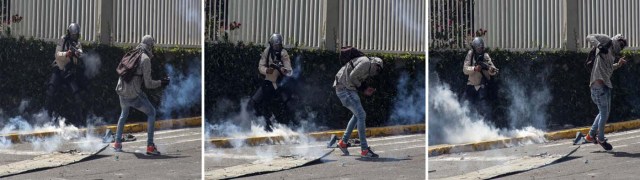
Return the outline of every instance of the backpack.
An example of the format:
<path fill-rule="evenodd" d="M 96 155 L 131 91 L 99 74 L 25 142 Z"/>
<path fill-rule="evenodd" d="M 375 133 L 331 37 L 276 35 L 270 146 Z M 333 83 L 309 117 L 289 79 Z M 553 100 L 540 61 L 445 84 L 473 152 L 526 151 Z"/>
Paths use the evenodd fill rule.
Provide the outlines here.
<path fill-rule="evenodd" d="M 612 41 L 609 41 L 605 43 L 602 43 L 597 46 L 592 47 L 586 60 L 584 66 L 585 64 L 585 68 L 591 73 L 597 56 L 601 55 L 600 53 L 601 53 L 607 54 L 608 52 L 607 50 L 611 47 L 612 43 Z M 601 49 L 599 54 L 598 52 L 597 54 L 596 51 L 597 49 Z"/>
<path fill-rule="evenodd" d="M 137 69 L 139 65 L 140 60 L 143 53 L 143 50 L 139 49 L 135 49 L 126 53 L 122 59 L 121 60 L 116 69 L 117 72 L 120 77 L 126 82 L 130 82 L 135 75 Z"/>
<path fill-rule="evenodd" d="M 594 62 L 595 64 L 596 55 L 596 51 L 597 47 L 594 46 L 590 51 L 586 60 L 584 64 L 585 68 L 591 73 L 593 68 Z"/>
<path fill-rule="evenodd" d="M 353 63 L 351 60 L 358 57 L 365 56 L 365 54 L 361 51 L 354 47 L 348 46 L 344 47 L 341 47 L 340 52 L 340 60 L 341 64 L 350 63 L 351 66 L 354 67 Z"/>

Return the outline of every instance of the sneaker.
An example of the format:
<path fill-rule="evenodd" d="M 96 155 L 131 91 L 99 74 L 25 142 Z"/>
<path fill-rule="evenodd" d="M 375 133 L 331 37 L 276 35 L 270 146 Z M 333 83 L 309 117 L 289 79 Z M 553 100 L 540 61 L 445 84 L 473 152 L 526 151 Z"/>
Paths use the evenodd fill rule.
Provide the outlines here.
<path fill-rule="evenodd" d="M 149 155 L 161 155 L 161 154 L 157 149 L 155 145 L 156 144 L 151 144 L 153 145 L 148 145 L 147 148 L 146 154 Z"/>
<path fill-rule="evenodd" d="M 367 149 L 361 151 L 361 157 L 374 158 L 378 158 L 379 156 L 379 155 L 374 153 L 370 148 L 371 147 L 367 147 Z"/>
<path fill-rule="evenodd" d="M 589 134 L 587 134 L 585 138 L 585 142 L 586 141 L 590 143 L 598 144 L 596 140 L 595 142 L 595 139 Z"/>
<path fill-rule="evenodd" d="M 266 132 L 273 132 L 273 130 L 271 126 L 270 125 L 266 125 L 264 129 Z"/>
<path fill-rule="evenodd" d="M 598 138 L 597 143 L 599 144 L 607 151 L 613 150 L 611 149 L 613 148 L 612 145 L 607 142 L 608 139 L 604 138 L 604 140 L 599 140 Z"/>
<path fill-rule="evenodd" d="M 120 143 L 114 143 L 113 146 L 115 152 L 122 152 L 122 144 Z"/>
<path fill-rule="evenodd" d="M 340 140 L 337 145 L 337 146 L 343 153 L 343 155 L 347 156 L 349 155 L 348 146 L 343 140 Z"/>

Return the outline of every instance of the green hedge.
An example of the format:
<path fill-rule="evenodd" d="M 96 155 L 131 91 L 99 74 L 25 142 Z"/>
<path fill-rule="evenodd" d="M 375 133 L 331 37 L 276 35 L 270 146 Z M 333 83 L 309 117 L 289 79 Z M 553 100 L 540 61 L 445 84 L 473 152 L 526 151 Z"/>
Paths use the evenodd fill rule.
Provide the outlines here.
<path fill-rule="evenodd" d="M 521 80 L 529 91 L 545 85 L 550 88 L 552 99 L 547 108 L 547 128 L 554 128 L 567 124 L 579 126 L 590 125 L 597 114 L 597 108 L 591 100 L 588 84 L 589 78 L 589 73 L 583 64 L 588 54 L 564 51 L 550 52 L 537 51 L 531 52 L 515 52 L 500 50 L 490 50 L 489 53 L 501 73 L 497 77 L 497 99 L 493 102 L 495 118 L 491 121 L 500 127 L 507 127 L 509 123 L 508 113 L 510 103 L 507 97 L 505 78 Z M 623 121 L 640 117 L 640 89 L 636 88 L 640 86 L 640 80 L 637 76 L 640 72 L 640 53 L 626 51 L 622 53 L 631 60 L 623 67 L 615 71 L 612 80 L 614 88 L 609 122 Z M 458 94 L 462 94 L 467 78 L 462 72 L 462 65 L 467 51 L 429 51 L 430 69 L 436 70 L 430 74 L 433 80 L 435 74 L 440 81 L 449 84 L 452 90 Z M 435 85 L 432 79 L 429 86 Z"/>
<path fill-rule="evenodd" d="M 49 78 L 51 73 L 50 65 L 54 59 L 55 43 L 38 40 L 19 38 L 0 38 L 0 62 L 0 99 L 0 109 L 4 110 L 5 115 L 10 116 L 18 115 L 17 110 L 22 100 L 29 100 L 30 103 L 25 113 L 35 113 L 43 108 L 46 95 L 46 82 Z M 116 123 L 120 112 L 119 101 L 115 89 L 118 77 L 115 72 L 115 68 L 126 51 L 134 47 L 121 47 L 93 44 L 83 44 L 85 53 L 97 53 L 100 57 L 102 64 L 97 75 L 89 81 L 89 90 L 92 97 L 86 107 L 94 114 L 102 118 L 108 123 Z M 156 48 L 152 66 L 152 76 L 156 79 L 166 76 L 164 64 L 171 64 L 177 69 L 186 69 L 190 61 L 200 57 L 201 51 L 197 49 L 183 49 L 179 48 L 165 49 Z M 63 116 L 70 114 L 70 108 L 72 99 L 69 92 L 62 92 L 66 98 L 55 111 Z M 162 88 L 153 90 L 145 90 L 157 108 L 162 94 Z M 130 121 L 141 121 L 147 118 L 143 114 L 134 110 L 130 115 Z M 190 111 L 191 116 L 200 115 L 200 103 L 193 105 Z"/>
<path fill-rule="evenodd" d="M 205 49 L 205 104 L 207 121 L 214 123 L 220 122 L 230 115 L 239 112 L 240 99 L 251 97 L 257 88 L 257 84 L 261 81 L 257 67 L 260 56 L 265 47 L 253 45 L 222 43 L 207 43 Z M 302 71 L 296 88 L 300 95 L 301 106 L 297 107 L 299 113 L 315 112 L 317 116 L 313 121 L 318 125 L 333 128 L 344 128 L 351 115 L 349 111 L 341 105 L 332 86 L 335 75 L 342 65 L 338 59 L 338 54 L 334 52 L 321 50 L 305 50 L 294 48 L 287 50 L 292 58 L 292 66 L 302 65 Z M 373 97 L 363 97 L 362 102 L 367 115 L 367 126 L 378 126 L 386 124 L 392 111 L 394 99 L 396 95 L 396 85 L 401 72 L 407 72 L 413 81 L 419 76 L 424 77 L 425 67 L 424 56 L 383 54 L 367 54 L 380 57 L 385 61 L 385 69 L 376 82 L 378 90 Z M 300 57 L 300 61 L 295 61 L 296 57 Z"/>

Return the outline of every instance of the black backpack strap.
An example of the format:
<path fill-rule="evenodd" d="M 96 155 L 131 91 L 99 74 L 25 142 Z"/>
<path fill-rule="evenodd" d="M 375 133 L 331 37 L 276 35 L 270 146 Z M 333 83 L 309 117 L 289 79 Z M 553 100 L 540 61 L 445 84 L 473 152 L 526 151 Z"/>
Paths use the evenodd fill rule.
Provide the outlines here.
<path fill-rule="evenodd" d="M 349 65 L 353 68 L 351 69 L 355 69 L 355 65 L 353 63 L 353 59 L 352 59 L 350 60 L 349 60 L 348 64 L 349 62 Z"/>

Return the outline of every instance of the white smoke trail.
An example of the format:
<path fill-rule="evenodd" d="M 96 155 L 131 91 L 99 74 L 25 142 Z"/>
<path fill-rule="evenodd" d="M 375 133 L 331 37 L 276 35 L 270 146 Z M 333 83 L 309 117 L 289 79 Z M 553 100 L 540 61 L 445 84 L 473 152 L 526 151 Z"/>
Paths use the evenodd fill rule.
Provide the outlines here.
<path fill-rule="evenodd" d="M 423 72 L 418 72 L 416 78 L 414 79 L 411 78 L 408 73 L 404 72 L 400 75 L 396 89 L 397 87 L 397 94 L 394 100 L 394 106 L 393 111 L 389 120 L 387 123 L 389 125 L 404 125 L 411 124 L 424 123 L 426 114 L 425 109 L 425 103 L 426 99 L 425 92 L 425 81 L 424 76 L 420 75 Z"/>
<path fill-rule="evenodd" d="M 429 106 L 429 145 L 444 144 L 457 144 L 475 142 L 511 137 L 535 136 L 541 139 L 538 141 L 543 141 L 544 132 L 538 129 L 528 126 L 521 129 L 502 129 L 496 128 L 493 124 L 486 121 L 481 116 L 474 113 L 469 109 L 468 103 L 464 102 L 460 103 L 456 94 L 449 89 L 449 84 L 431 81 L 432 85 L 429 89 L 430 93 Z"/>
<path fill-rule="evenodd" d="M 84 64 L 85 70 L 84 69 L 84 74 L 87 79 L 91 79 L 100 73 L 101 68 L 100 68 L 102 64 L 101 59 L 99 54 L 94 52 L 88 52 L 83 55 L 82 60 Z"/>
<path fill-rule="evenodd" d="M 24 116 L 20 115 L 6 119 L 6 120 L 0 115 L 0 122 L 5 122 L 0 130 L 0 134 L 4 135 L 13 133 L 22 134 L 29 134 L 35 132 L 54 132 L 54 136 L 39 138 L 41 137 L 29 137 L 21 140 L 24 142 L 30 143 L 33 149 L 37 151 L 53 152 L 68 147 L 64 147 L 65 143 L 75 140 L 79 140 L 78 146 L 81 150 L 88 151 L 94 151 L 102 147 L 100 139 L 94 135 L 93 136 L 91 129 L 89 133 L 82 133 L 80 129 L 75 126 L 66 123 L 64 118 L 59 119 L 56 124 L 55 119 L 51 118 L 45 110 L 42 110 L 37 113 Z M 14 144 L 8 139 L 4 138 L 0 138 L 0 149 L 10 149 Z M 99 124 L 105 124 L 100 117 L 91 116 L 91 122 L 95 122 Z M 18 110 L 21 111 L 28 106 L 28 101 L 24 101 Z"/>
<path fill-rule="evenodd" d="M 201 97 L 201 64 L 199 59 L 197 58 L 190 61 L 187 72 L 180 72 L 170 65 L 166 65 L 165 67 L 167 74 L 170 78 L 170 84 L 165 88 L 159 109 L 162 114 L 163 118 L 170 118 L 172 114 L 181 116 L 193 106 L 196 104 L 200 103 Z"/>
<path fill-rule="evenodd" d="M 284 140 L 283 144 L 292 145 L 289 147 L 295 147 L 306 146 L 315 143 L 315 139 L 310 137 L 306 134 L 308 130 L 316 130 L 320 128 L 312 120 L 317 116 L 313 113 L 306 114 L 307 119 L 300 119 L 300 128 L 292 129 L 286 125 L 275 122 L 273 124 L 272 132 L 265 131 L 264 119 L 261 117 L 256 117 L 247 110 L 248 99 L 241 100 L 241 112 L 228 119 L 215 124 L 206 123 L 205 128 L 207 137 L 212 138 L 222 138 L 237 139 L 230 142 L 233 148 L 237 150 L 248 145 L 242 140 L 245 138 L 259 136 L 282 136 Z M 292 154 L 305 156 L 306 155 L 318 155 L 321 151 L 316 148 L 292 148 L 289 150 L 285 150 L 278 152 L 270 145 L 264 146 L 254 147 L 254 154 L 262 161 L 270 161 L 280 155 L 290 155 Z M 220 149 L 212 145 L 207 145 L 207 153 L 221 153 Z"/>

